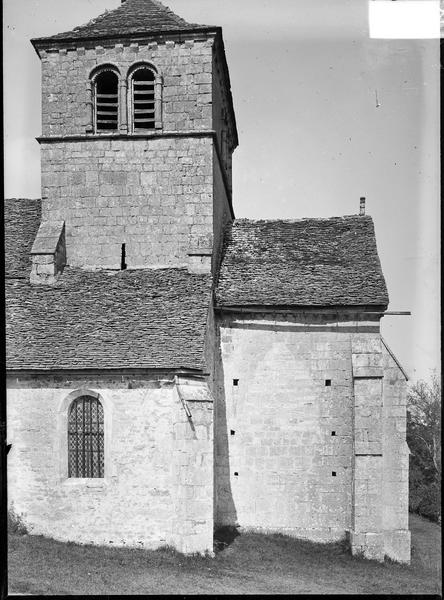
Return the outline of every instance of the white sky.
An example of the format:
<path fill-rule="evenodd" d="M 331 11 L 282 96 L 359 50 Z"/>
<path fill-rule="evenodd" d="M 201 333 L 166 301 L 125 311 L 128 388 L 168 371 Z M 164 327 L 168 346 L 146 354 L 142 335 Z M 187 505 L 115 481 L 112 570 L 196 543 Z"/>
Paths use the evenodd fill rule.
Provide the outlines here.
<path fill-rule="evenodd" d="M 412 316 L 386 316 L 382 321 L 382 334 L 413 380 L 429 377 L 431 369 L 439 369 L 440 324 L 439 319 L 439 40 L 369 40 L 367 0 L 165 0 L 172 10 L 190 22 L 223 26 L 240 142 L 234 155 L 233 198 L 236 217 L 263 218 L 325 217 L 359 213 L 359 196 L 367 197 L 367 213 L 374 218 L 379 252 L 390 295 L 390 310 L 412 310 Z M 40 197 L 40 149 L 34 138 L 40 134 L 40 64 L 28 39 L 66 31 L 120 5 L 118 0 L 4 0 L 5 197 Z"/>

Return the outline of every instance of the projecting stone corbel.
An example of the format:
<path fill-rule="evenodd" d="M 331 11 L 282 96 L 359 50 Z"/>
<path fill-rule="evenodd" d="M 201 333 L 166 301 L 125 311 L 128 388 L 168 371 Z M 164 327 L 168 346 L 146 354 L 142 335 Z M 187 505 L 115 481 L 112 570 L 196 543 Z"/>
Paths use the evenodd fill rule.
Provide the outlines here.
<path fill-rule="evenodd" d="M 30 253 L 32 262 L 32 267 L 30 277 L 30 282 L 34 284 L 51 284 L 55 283 L 62 272 L 66 262 L 65 227 L 64 221 L 58 222 L 42 222 L 39 229 Z"/>

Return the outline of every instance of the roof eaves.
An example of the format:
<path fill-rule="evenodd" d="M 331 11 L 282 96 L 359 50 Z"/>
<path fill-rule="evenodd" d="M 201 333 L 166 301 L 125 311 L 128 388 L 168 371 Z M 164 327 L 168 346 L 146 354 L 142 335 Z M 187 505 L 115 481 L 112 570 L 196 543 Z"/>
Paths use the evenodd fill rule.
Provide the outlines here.
<path fill-rule="evenodd" d="M 205 368 L 198 368 L 181 366 L 158 367 L 107 367 L 100 368 L 94 367 L 90 368 L 82 367 L 71 367 L 67 368 L 61 367 L 37 367 L 33 368 L 23 367 L 6 367 L 6 372 L 11 375 L 17 374 L 30 375 L 46 374 L 49 372 L 52 374 L 62 373 L 85 374 L 94 375 L 92 374 L 111 373 L 141 374 L 156 375 L 165 373 L 182 374 L 188 374 L 198 376 L 208 376 L 210 372 Z"/>
<path fill-rule="evenodd" d="M 387 308 L 387 304 L 364 304 L 366 305 L 352 304 L 348 305 L 344 304 L 326 305 L 328 304 L 284 304 L 280 305 L 266 304 L 230 304 L 218 303 L 214 308 L 219 311 L 236 312 L 290 312 L 294 311 L 315 312 L 319 311 L 326 312 L 335 312 L 333 313 L 348 311 L 380 315 L 382 317 Z"/>
<path fill-rule="evenodd" d="M 31 43 L 36 50 L 40 49 L 44 49 L 49 46 L 56 47 L 62 47 L 68 43 L 93 42 L 99 40 L 111 40 L 133 38 L 135 41 L 173 35 L 177 36 L 186 35 L 188 36 L 197 33 L 216 34 L 223 29 L 219 26 L 205 26 L 178 28 L 144 32 L 122 32 L 118 34 L 98 34 L 93 36 L 89 35 L 81 36 L 73 36 L 68 34 L 64 37 L 54 36 L 38 38 L 31 38 Z"/>

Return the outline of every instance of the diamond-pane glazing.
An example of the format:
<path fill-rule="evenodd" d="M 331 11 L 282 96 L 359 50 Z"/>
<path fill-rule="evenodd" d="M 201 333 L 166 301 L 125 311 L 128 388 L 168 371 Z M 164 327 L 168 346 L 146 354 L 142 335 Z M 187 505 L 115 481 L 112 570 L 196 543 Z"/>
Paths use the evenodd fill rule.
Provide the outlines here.
<path fill-rule="evenodd" d="M 82 396 L 74 401 L 69 410 L 68 425 L 68 469 L 69 477 L 78 478 L 86 478 L 90 477 L 99 478 L 104 477 L 104 439 L 103 408 L 98 399 L 87 396 Z"/>

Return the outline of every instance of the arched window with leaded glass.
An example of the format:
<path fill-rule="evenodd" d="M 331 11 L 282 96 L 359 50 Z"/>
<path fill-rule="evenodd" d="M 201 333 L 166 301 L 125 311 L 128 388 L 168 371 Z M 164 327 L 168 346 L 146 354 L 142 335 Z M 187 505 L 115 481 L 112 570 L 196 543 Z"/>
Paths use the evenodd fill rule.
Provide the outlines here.
<path fill-rule="evenodd" d="M 77 398 L 70 404 L 68 419 L 68 478 L 104 478 L 104 413 L 102 404 L 98 399 L 90 396 L 86 395 Z"/>

